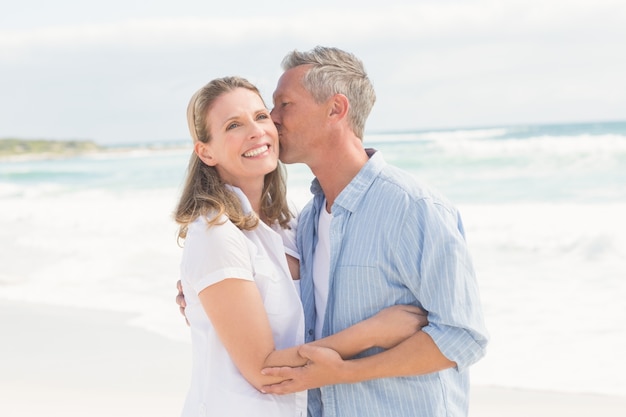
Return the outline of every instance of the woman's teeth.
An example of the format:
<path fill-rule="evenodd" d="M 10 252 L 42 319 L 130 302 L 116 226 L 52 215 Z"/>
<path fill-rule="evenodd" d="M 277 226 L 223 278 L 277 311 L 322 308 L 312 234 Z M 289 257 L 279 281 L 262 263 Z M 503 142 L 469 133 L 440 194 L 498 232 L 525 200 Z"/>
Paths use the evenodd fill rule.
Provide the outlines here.
<path fill-rule="evenodd" d="M 261 154 L 265 152 L 269 149 L 267 145 L 265 145 L 250 151 L 243 154 L 244 157 L 253 157 Z"/>

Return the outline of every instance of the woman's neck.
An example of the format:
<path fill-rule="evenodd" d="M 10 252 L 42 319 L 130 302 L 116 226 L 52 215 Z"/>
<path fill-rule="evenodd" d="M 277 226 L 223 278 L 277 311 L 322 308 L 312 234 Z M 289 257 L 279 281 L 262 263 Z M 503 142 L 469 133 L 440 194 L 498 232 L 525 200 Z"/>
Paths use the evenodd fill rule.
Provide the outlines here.
<path fill-rule="evenodd" d="M 263 190 L 263 184 L 259 185 L 261 186 L 255 185 L 248 185 L 244 187 L 239 187 L 247 198 L 251 206 L 253 211 L 260 217 L 262 217 L 261 208 L 261 201 Z"/>

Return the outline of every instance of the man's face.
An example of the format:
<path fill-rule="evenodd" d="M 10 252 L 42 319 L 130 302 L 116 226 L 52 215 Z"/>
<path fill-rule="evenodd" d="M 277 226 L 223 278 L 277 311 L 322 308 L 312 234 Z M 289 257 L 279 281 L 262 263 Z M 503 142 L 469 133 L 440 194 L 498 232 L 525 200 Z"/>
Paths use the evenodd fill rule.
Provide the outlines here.
<path fill-rule="evenodd" d="M 304 65 L 287 70 L 281 77 L 273 96 L 274 106 L 271 112 L 271 116 L 278 129 L 280 145 L 280 160 L 284 163 L 305 163 L 310 166 L 315 154 L 315 149 L 319 147 L 321 143 L 318 139 L 319 134 L 323 131 L 323 117 L 325 113 L 325 105 L 316 103 L 311 95 L 302 85 L 302 79 L 309 67 Z"/>

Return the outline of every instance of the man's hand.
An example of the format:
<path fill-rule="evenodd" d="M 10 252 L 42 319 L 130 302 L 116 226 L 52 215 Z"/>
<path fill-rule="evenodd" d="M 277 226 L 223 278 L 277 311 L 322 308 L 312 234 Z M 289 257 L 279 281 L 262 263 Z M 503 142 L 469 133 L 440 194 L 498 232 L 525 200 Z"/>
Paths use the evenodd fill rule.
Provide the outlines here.
<path fill-rule="evenodd" d="M 189 323 L 187 319 L 185 314 L 186 302 L 184 296 L 181 280 L 177 280 L 177 287 L 178 293 L 176 297 L 176 303 L 179 307 L 179 309 L 181 313 L 185 318 L 187 325 L 189 325 Z"/>
<path fill-rule="evenodd" d="M 262 370 L 263 375 L 279 377 L 286 380 L 280 383 L 272 385 L 267 385 L 262 387 L 262 392 L 270 394 L 288 394 L 319 387 L 326 385 L 348 382 L 348 372 L 349 366 L 348 362 L 344 361 L 337 352 L 331 349 L 318 346 L 308 345 L 302 345 L 297 352 L 309 362 L 304 367 L 280 367 L 266 368 Z"/>

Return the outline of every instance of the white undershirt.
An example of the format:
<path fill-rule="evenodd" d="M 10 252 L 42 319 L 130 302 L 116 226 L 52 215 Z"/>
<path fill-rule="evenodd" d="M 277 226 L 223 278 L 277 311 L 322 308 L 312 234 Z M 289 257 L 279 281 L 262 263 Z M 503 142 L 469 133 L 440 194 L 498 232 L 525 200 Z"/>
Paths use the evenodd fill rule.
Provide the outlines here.
<path fill-rule="evenodd" d="M 329 291 L 330 248 L 330 226 L 332 218 L 332 214 L 326 211 L 326 201 L 324 201 L 318 221 L 318 239 L 315 250 L 313 260 L 313 273 L 314 293 L 316 310 L 315 339 L 321 339 Z"/>

